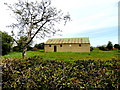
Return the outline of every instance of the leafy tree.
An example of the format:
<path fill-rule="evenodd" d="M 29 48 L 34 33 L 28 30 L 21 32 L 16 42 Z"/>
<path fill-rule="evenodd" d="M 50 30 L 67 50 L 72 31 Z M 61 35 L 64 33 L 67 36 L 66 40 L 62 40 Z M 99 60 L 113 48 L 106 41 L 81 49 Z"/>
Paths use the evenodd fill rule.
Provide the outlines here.
<path fill-rule="evenodd" d="M 37 44 L 33 47 L 36 47 L 38 49 L 44 49 L 44 43 L 39 43 L 41 44 Z"/>
<path fill-rule="evenodd" d="M 23 36 L 22 35 L 18 41 L 18 46 L 20 50 L 21 52 L 23 48 L 27 39 L 27 37 Z"/>
<path fill-rule="evenodd" d="M 62 10 L 56 10 L 58 9 L 52 6 L 51 5 L 51 0 L 43 0 L 38 2 L 38 1 L 31 2 L 27 0 L 28 1 L 24 0 L 19 0 L 19 2 L 12 5 L 7 5 L 9 4 L 5 3 L 9 8 L 15 15 L 17 21 L 16 22 L 18 23 L 14 23 L 11 25 L 9 26 L 13 28 L 11 32 L 14 38 L 14 42 L 15 40 L 17 44 L 17 42 L 16 39 L 21 37 L 19 36 L 26 36 L 27 38 L 27 39 L 24 46 L 23 45 L 22 57 L 23 55 L 23 59 L 26 55 L 27 48 L 30 42 L 36 37 L 43 38 L 56 34 L 56 32 L 61 31 L 60 29 L 56 27 L 56 26 L 58 22 L 58 24 L 63 21 L 66 24 L 67 21 L 70 20 L 70 16 L 69 14 L 65 15 L 63 14 Z M 17 28 L 19 30 L 17 35 L 16 33 L 15 28 Z"/>
<path fill-rule="evenodd" d="M 119 44 L 115 44 L 114 47 L 115 48 L 119 49 L 120 47 L 120 45 Z"/>
<path fill-rule="evenodd" d="M 1 40 L 0 41 L 2 41 L 2 55 L 8 54 L 11 50 L 13 41 L 11 36 L 6 33 L 7 32 L 1 32 L 0 30 L 0 36 L 1 34 L 2 38 L 0 38 Z"/>
<path fill-rule="evenodd" d="M 27 37 L 23 36 L 21 36 L 19 40 L 17 40 L 18 45 L 14 47 L 13 46 L 13 51 L 15 51 L 22 52 L 22 51 L 27 39 Z M 32 45 L 32 41 L 28 46 L 28 48 L 27 46 L 28 50 L 29 50 L 33 49 L 29 46 Z"/>
<path fill-rule="evenodd" d="M 113 45 L 111 41 L 109 41 L 106 48 L 109 50 L 112 50 L 113 49 Z"/>
<path fill-rule="evenodd" d="M 101 45 L 103 46 L 98 46 L 99 49 L 104 51 L 107 50 L 105 45 Z"/>
<path fill-rule="evenodd" d="M 95 50 L 94 49 L 91 45 L 90 50 L 91 51 Z"/>

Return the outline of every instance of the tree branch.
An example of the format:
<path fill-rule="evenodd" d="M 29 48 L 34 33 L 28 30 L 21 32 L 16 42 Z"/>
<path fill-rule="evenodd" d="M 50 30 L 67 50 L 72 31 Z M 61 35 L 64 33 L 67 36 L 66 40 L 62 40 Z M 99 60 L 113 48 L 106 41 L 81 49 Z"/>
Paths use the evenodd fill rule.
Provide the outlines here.
<path fill-rule="evenodd" d="M 35 33 L 32 38 L 28 41 L 24 47 L 28 45 L 33 39 L 41 29 L 48 21 L 47 21 L 43 23 L 40 27 Z"/>
<path fill-rule="evenodd" d="M 13 37 L 13 39 L 17 44 L 18 45 L 20 44 L 16 41 L 18 40 L 15 40 Z"/>

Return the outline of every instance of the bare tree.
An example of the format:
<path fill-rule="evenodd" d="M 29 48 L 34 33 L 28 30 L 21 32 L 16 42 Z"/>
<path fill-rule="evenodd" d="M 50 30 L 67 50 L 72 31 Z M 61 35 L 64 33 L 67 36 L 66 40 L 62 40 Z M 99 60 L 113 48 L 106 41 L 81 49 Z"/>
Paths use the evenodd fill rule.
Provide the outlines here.
<path fill-rule="evenodd" d="M 17 22 L 12 24 L 12 25 L 9 26 L 13 28 L 11 32 L 14 37 L 14 41 L 17 43 L 16 37 L 19 38 L 17 37 L 23 36 L 27 36 L 27 39 L 23 49 L 22 55 L 24 59 L 25 55 L 26 56 L 27 47 L 29 43 L 33 40 L 33 38 L 37 37 L 42 38 L 56 34 L 56 32 L 61 31 L 60 29 L 56 27 L 56 23 L 59 23 L 64 22 L 65 25 L 67 21 L 70 20 L 70 15 L 68 14 L 64 15 L 62 11 L 63 10 L 56 10 L 58 9 L 52 6 L 51 5 L 51 0 L 46 0 L 31 2 L 24 0 L 19 0 L 18 3 L 14 3 L 13 5 L 8 5 L 6 2 L 6 4 L 9 8 L 15 15 Z M 15 35 L 15 28 L 18 28 L 18 32 L 17 35 Z"/>

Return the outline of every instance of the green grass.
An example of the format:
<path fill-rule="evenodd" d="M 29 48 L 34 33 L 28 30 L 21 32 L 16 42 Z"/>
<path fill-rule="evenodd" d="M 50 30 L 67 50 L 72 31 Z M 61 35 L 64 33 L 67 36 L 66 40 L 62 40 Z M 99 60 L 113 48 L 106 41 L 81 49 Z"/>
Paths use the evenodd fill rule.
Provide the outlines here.
<path fill-rule="evenodd" d="M 103 51 L 96 49 L 95 48 L 92 52 L 88 53 L 71 52 L 44 52 L 43 50 L 35 51 L 27 51 L 27 57 L 39 56 L 45 60 L 57 60 L 55 59 L 60 60 L 72 61 L 77 60 L 91 60 L 89 59 L 94 60 L 105 60 L 118 59 L 118 54 L 120 54 L 117 50 L 113 51 Z M 3 56 L 3 58 L 20 58 L 22 57 L 22 53 L 18 52 L 12 52 L 7 55 Z"/>

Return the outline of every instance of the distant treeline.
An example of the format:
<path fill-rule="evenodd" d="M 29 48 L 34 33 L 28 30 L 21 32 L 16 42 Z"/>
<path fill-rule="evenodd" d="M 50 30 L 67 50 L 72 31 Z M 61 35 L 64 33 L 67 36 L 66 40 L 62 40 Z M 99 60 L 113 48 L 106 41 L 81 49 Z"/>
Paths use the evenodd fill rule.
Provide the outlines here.
<path fill-rule="evenodd" d="M 0 30 L 0 35 L 3 37 L 1 38 L 0 39 L 3 39 L 1 40 L 0 41 L 2 41 L 2 55 L 5 55 L 12 51 L 21 52 L 22 52 L 23 48 L 24 45 L 27 38 L 28 37 L 21 36 L 20 39 L 19 38 L 17 42 L 19 43 L 16 43 L 12 37 L 12 36 L 9 35 L 5 32 L 1 32 Z M 100 48 L 98 49 L 106 51 L 109 50 L 120 50 L 120 45 L 118 44 L 114 44 L 114 46 L 110 40 L 107 45 L 104 45 L 96 47 L 96 48 Z M 36 51 L 39 49 L 44 49 L 44 43 L 35 44 L 34 47 L 31 47 L 31 45 L 32 45 L 34 41 L 32 41 L 28 46 L 27 50 Z M 91 45 L 90 50 L 91 51 L 94 49 Z"/>
<path fill-rule="evenodd" d="M 98 46 L 97 48 L 100 48 L 98 49 L 106 51 L 111 50 L 120 50 L 120 45 L 118 44 L 114 44 L 114 46 L 110 40 L 107 45 Z"/>

